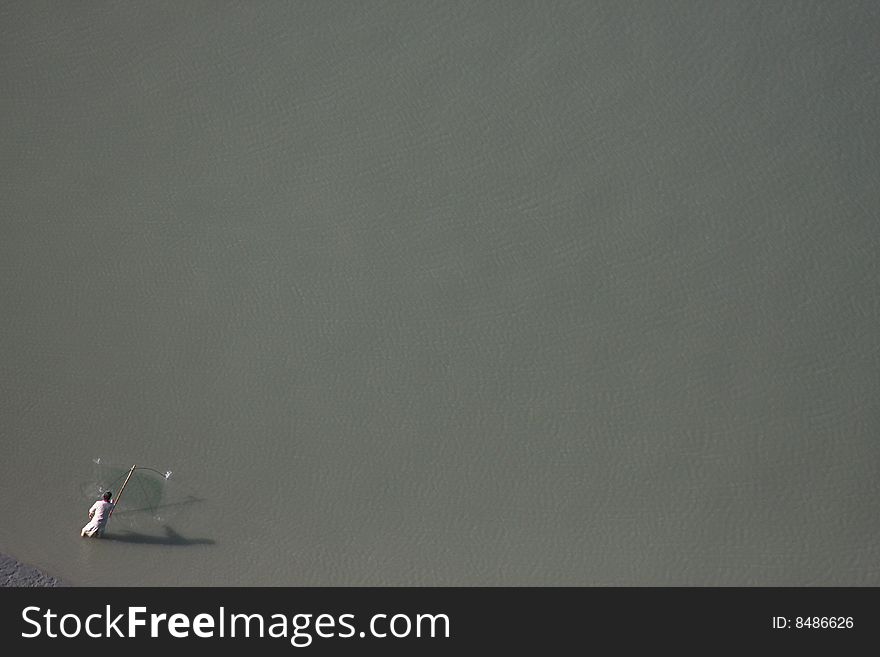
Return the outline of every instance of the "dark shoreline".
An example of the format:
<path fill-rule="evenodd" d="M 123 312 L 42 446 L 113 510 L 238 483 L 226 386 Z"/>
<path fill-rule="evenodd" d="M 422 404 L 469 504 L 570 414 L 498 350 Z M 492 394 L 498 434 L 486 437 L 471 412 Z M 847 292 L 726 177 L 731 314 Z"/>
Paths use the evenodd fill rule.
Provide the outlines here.
<path fill-rule="evenodd" d="M 58 578 L 51 576 L 33 567 L 23 563 L 5 554 L 0 554 L 0 587 L 57 587 L 66 586 Z"/>

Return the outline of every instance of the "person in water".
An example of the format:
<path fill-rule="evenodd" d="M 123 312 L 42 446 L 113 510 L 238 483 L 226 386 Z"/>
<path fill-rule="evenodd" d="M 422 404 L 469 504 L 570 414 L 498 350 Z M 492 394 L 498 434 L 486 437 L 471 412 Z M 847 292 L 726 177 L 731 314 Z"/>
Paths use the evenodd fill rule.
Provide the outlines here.
<path fill-rule="evenodd" d="M 102 538 L 107 523 L 115 505 L 111 502 L 112 496 L 112 492 L 108 491 L 103 494 L 102 499 L 95 502 L 89 511 L 90 522 L 81 529 L 81 537 L 89 537 Z"/>

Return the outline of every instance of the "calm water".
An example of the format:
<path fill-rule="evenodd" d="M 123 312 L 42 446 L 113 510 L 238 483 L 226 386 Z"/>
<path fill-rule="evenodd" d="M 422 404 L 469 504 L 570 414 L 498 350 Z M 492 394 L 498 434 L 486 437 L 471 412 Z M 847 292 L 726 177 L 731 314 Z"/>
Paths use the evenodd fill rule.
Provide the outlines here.
<path fill-rule="evenodd" d="M 880 10 L 875 2 L 538 2 L 6 3 L 0 5 L 0 449 L 0 549 L 79 585 L 880 585 L 880 378 L 878 123 Z M 98 459 L 123 468 L 135 463 L 174 473 L 161 508 L 113 516 L 110 542 L 81 540 Z"/>

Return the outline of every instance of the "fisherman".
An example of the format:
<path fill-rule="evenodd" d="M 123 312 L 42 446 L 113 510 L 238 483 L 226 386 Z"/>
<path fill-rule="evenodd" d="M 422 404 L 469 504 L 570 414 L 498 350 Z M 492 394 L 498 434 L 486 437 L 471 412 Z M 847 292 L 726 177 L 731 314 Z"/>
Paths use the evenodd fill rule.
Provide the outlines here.
<path fill-rule="evenodd" d="M 102 538 L 106 526 L 115 504 L 111 502 L 112 496 L 112 492 L 108 491 L 103 494 L 102 499 L 95 502 L 89 511 L 90 522 L 82 528 L 81 533 L 82 537 Z"/>

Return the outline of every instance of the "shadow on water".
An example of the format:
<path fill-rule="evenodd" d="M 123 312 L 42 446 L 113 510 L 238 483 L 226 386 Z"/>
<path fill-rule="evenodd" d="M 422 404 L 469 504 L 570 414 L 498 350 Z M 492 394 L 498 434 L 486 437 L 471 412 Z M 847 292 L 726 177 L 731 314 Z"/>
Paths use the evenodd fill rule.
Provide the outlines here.
<path fill-rule="evenodd" d="M 201 538 L 185 538 L 174 530 L 169 525 L 164 525 L 165 536 L 151 535 L 125 530 L 121 532 L 106 533 L 102 538 L 104 540 L 141 544 L 168 545 L 182 546 L 191 545 L 212 545 L 216 543 L 213 539 Z"/>

